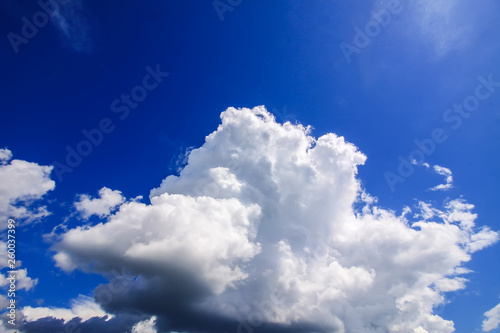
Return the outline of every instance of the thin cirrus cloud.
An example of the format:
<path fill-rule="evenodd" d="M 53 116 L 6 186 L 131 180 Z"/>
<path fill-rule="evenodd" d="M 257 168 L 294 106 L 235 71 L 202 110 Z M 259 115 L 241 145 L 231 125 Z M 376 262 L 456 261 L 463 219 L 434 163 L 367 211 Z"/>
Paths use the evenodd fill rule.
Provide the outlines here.
<path fill-rule="evenodd" d="M 453 186 L 453 175 L 450 169 L 448 168 L 437 165 L 432 166 L 432 169 L 430 165 L 431 164 L 425 163 L 423 163 L 419 164 L 416 160 L 412 160 L 411 163 L 418 166 L 423 166 L 427 169 L 431 169 L 437 174 L 443 176 L 444 176 L 445 183 L 443 184 L 439 184 L 428 189 L 430 191 L 445 191 L 449 190 L 454 187 Z"/>
<path fill-rule="evenodd" d="M 407 28 L 417 32 L 418 39 L 430 48 L 435 58 L 440 59 L 454 52 L 459 52 L 464 51 L 473 45 L 471 41 L 476 39 L 479 32 L 496 18 L 491 13 L 497 12 L 496 4 L 485 4 L 480 8 L 474 3 L 463 2 L 456 0 L 428 1 L 414 0 L 405 3 L 406 8 L 410 14 L 412 24 Z M 471 10 L 468 6 L 474 6 L 475 11 Z"/>
<path fill-rule="evenodd" d="M 419 202 L 411 219 L 406 217 L 412 209 L 405 207 L 402 216 L 376 205 L 377 201 L 363 190 L 356 169 L 367 159 L 354 145 L 332 133 L 313 139 L 310 127 L 288 123 L 279 124 L 263 106 L 252 109 L 229 109 L 222 113 L 219 128 L 207 137 L 203 146 L 190 152 L 187 164 L 178 176 L 169 176 L 150 193 L 150 203 L 123 201 L 114 213 L 103 212 L 102 223 L 77 227 L 61 233 L 53 246 L 55 265 L 68 272 L 76 269 L 109 277 L 115 272 L 126 270 L 134 277 L 126 291 L 118 292 L 106 299 L 99 297 L 109 284 L 100 285 L 95 290 L 94 300 L 107 314 L 120 314 L 106 321 L 102 318 L 89 319 L 79 326 L 82 330 L 119 322 L 130 329 L 144 326 L 151 331 L 215 332 L 219 331 L 318 332 L 454 332 L 454 323 L 433 313 L 433 308 L 445 303 L 444 293 L 464 289 L 468 283 L 466 265 L 472 254 L 498 241 L 500 235 L 486 227 L 476 227 L 474 206 L 462 199 L 447 200 L 441 208 Z M 43 324 L 63 325 L 46 317 L 26 321 L 27 332 L 35 332 Z M 85 198 L 90 202 L 103 199 L 111 189 L 102 189 L 98 199 Z"/>
<path fill-rule="evenodd" d="M 82 1 L 78 0 L 73 0 L 63 5 L 59 5 L 51 17 L 51 21 L 64 37 L 64 39 L 68 45 L 78 52 L 85 53 L 91 53 L 94 49 L 95 45 L 92 39 L 92 25 L 89 16 L 85 11 Z"/>
<path fill-rule="evenodd" d="M 87 195 L 80 195 L 78 201 L 75 202 L 74 205 L 77 211 L 81 214 L 83 218 L 88 218 L 93 215 L 97 215 L 98 217 L 103 218 L 109 216 L 112 210 L 124 202 L 125 199 L 122 195 L 120 191 L 114 191 L 108 188 L 104 187 L 99 191 L 99 198 L 91 198 Z"/>

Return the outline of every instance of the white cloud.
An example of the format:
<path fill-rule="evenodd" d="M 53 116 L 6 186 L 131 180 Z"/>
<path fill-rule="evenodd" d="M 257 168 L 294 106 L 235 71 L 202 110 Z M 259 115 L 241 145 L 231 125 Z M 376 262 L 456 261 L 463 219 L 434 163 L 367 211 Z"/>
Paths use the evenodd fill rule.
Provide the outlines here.
<path fill-rule="evenodd" d="M 434 170 L 436 173 L 445 177 L 445 184 L 440 184 L 433 187 L 428 190 L 435 191 L 445 191 L 451 189 L 453 186 L 453 179 L 451 170 L 447 168 L 438 165 L 434 165 Z"/>
<path fill-rule="evenodd" d="M 12 153 L 6 149 L 1 149 L 0 154 L 0 220 L 6 220 L 10 217 L 18 219 L 23 219 L 28 222 L 37 220 L 50 214 L 44 206 L 34 209 L 30 209 L 29 206 L 32 201 L 40 199 L 42 196 L 55 187 L 55 182 L 50 179 L 50 174 L 52 170 L 52 166 L 43 166 L 22 160 L 10 160 Z M 2 223 L 2 228 L 5 228 L 6 224 Z M 19 206 L 18 203 L 23 203 L 23 206 Z"/>
<path fill-rule="evenodd" d="M 127 269 L 134 275 L 141 275 L 140 294 L 115 295 L 111 305 L 116 311 L 141 307 L 139 297 L 148 294 L 147 304 L 163 304 L 157 315 L 170 316 L 164 301 L 172 295 L 192 305 L 189 316 L 204 315 L 234 319 L 247 328 L 257 327 L 256 318 L 267 324 L 306 324 L 317 325 L 335 332 L 373 333 L 382 331 L 401 332 L 454 332 L 454 323 L 433 314 L 433 309 L 444 302 L 443 293 L 464 288 L 466 281 L 461 275 L 469 272 L 462 266 L 470 260 L 472 253 L 497 241 L 499 235 L 486 227 L 477 230 L 474 223 L 477 216 L 470 211 L 475 207 L 460 199 L 448 201 L 442 209 L 420 202 L 416 207 L 419 211 L 412 221 L 407 220 L 408 207 L 402 216 L 377 206 L 377 201 L 363 190 L 357 177 L 357 167 L 367 159 L 354 145 L 331 133 L 316 139 L 310 136 L 310 128 L 289 123 L 279 124 L 262 106 L 252 109 L 228 109 L 221 115 L 222 123 L 217 130 L 208 136 L 203 146 L 190 152 L 188 163 L 178 176 L 168 176 L 159 187 L 151 191 L 151 204 L 125 202 L 102 223 L 92 226 L 78 227 L 63 233 L 54 248 L 57 265 L 66 270 L 80 269 L 110 274 L 113 270 Z M 360 199 L 365 205 L 361 212 L 352 208 Z M 150 305 L 142 310 L 153 314 Z"/>
<path fill-rule="evenodd" d="M 157 331 L 155 328 L 156 317 L 152 316 L 149 320 L 145 320 L 138 323 L 132 328 L 132 332 L 130 333 L 156 333 Z"/>
<path fill-rule="evenodd" d="M 427 190 L 434 191 L 446 191 L 452 188 L 453 188 L 453 178 L 451 170 L 447 168 L 438 165 L 434 165 L 432 168 L 436 173 L 445 177 L 445 182 L 446 183 L 437 185 Z M 412 164 L 426 167 L 427 170 L 431 167 L 428 163 L 423 163 L 419 164 L 416 160 L 412 160 L 411 162 Z"/>
<path fill-rule="evenodd" d="M 17 269 L 16 272 L 16 289 L 19 290 L 23 289 L 28 290 L 26 291 L 31 290 L 34 286 L 38 284 L 38 278 L 34 279 L 31 278 L 27 276 L 27 270 L 26 268 L 24 269 Z"/>
<path fill-rule="evenodd" d="M 65 323 L 76 317 L 82 318 L 82 321 L 86 321 L 91 318 L 108 316 L 110 320 L 112 316 L 103 311 L 99 305 L 94 302 L 93 298 L 79 294 L 78 298 L 71 300 L 70 309 L 62 308 L 40 307 L 35 308 L 28 306 L 23 307 L 21 311 L 28 322 L 36 321 L 41 318 L 52 317 L 59 319 L 63 319 Z"/>
<path fill-rule="evenodd" d="M 237 264 L 253 258 L 260 250 L 259 244 L 251 241 L 251 229 L 260 212 L 257 205 L 245 206 L 236 199 L 216 199 L 209 197 L 192 197 L 166 193 L 151 199 L 151 205 L 134 202 L 129 202 L 121 206 L 119 211 L 111 217 L 109 223 L 99 224 L 92 228 L 80 227 L 67 231 L 58 247 L 66 249 L 55 256 L 59 267 L 70 270 L 75 264 L 75 258 L 70 255 L 75 250 L 84 254 L 77 262 L 82 265 L 92 256 L 107 252 L 110 260 L 107 265 L 147 264 L 156 267 L 185 270 L 191 274 L 201 275 L 215 292 L 221 292 L 229 285 L 248 277 Z"/>
<path fill-rule="evenodd" d="M 482 329 L 485 333 L 486 332 L 496 329 L 500 324 L 500 304 L 499 304 L 495 306 L 495 307 L 488 311 L 484 313 L 485 319 L 482 324 Z"/>
<path fill-rule="evenodd" d="M 0 150 L 0 164 L 4 165 L 7 162 L 12 158 L 12 155 L 11 151 L 5 148 L 1 149 Z"/>
<path fill-rule="evenodd" d="M 114 191 L 108 188 L 104 187 L 99 191 L 99 198 L 91 198 L 87 195 L 80 195 L 79 200 L 74 204 L 76 209 L 81 213 L 84 218 L 88 218 L 93 215 L 96 215 L 102 218 L 108 216 L 111 212 L 116 207 L 124 202 L 124 198 L 121 194 L 121 192 L 116 190 Z"/>
<path fill-rule="evenodd" d="M 0 225 L 0 229 L 6 229 L 8 218 L 14 218 L 16 221 L 16 226 L 26 223 L 36 221 L 50 214 L 45 206 L 31 207 L 33 202 L 42 198 L 48 191 L 53 190 L 55 186 L 55 182 L 50 179 L 51 166 L 43 166 L 22 160 L 11 160 L 12 154 L 10 150 L 6 149 L 0 149 L 0 218 L 3 222 Z M 21 269 L 21 260 L 16 260 L 16 278 L 17 290 L 31 290 L 38 283 L 38 279 L 28 278 L 27 269 Z M 7 242 L 0 241 L 0 268 L 8 267 Z M 0 274 L 0 287 L 8 287 L 7 275 Z"/>
<path fill-rule="evenodd" d="M 17 330 L 19 329 L 11 329 L 5 326 L 3 321 L 0 321 L 0 333 L 22 333 L 24 332 Z"/>

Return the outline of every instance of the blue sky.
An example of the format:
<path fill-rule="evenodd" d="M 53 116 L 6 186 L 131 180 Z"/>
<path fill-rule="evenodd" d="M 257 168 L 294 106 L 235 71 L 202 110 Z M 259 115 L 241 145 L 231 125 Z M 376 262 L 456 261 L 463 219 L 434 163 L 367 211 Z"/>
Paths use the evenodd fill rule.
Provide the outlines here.
<path fill-rule="evenodd" d="M 378 199 L 376 206 L 400 216 L 407 205 L 417 214 L 420 201 L 436 208 L 429 221 L 445 214 L 447 203 L 458 201 L 474 205 L 475 233 L 487 226 L 492 233 L 500 229 L 498 197 L 500 182 L 500 78 L 499 3 L 483 0 L 473 3 L 454 1 L 284 1 L 276 2 L 247 0 L 116 2 L 71 0 L 49 7 L 47 16 L 40 3 L 0 1 L 2 41 L 0 50 L 1 110 L 0 147 L 11 151 L 13 158 L 3 158 L 2 167 L 15 164 L 13 160 L 27 161 L 40 166 L 55 166 L 47 176 L 38 175 L 42 190 L 15 195 L 19 181 L 5 182 L 1 191 L 6 207 L 31 207 L 24 216 L 7 211 L 2 216 L 18 217 L 17 258 L 35 283 L 18 294 L 18 308 L 69 309 L 77 299 L 91 309 L 97 286 L 112 281 L 111 270 L 130 269 L 134 284 L 153 285 L 150 272 L 124 263 L 119 267 L 104 264 L 102 257 L 91 257 L 93 239 L 83 253 L 70 241 L 71 231 L 85 226 L 90 233 L 102 222 L 112 234 L 111 220 L 124 218 L 124 211 L 136 201 L 151 207 L 150 191 L 198 196 L 191 184 L 203 184 L 205 166 L 224 156 L 224 135 L 234 126 L 249 136 L 255 128 L 258 118 L 255 107 L 263 105 L 279 123 L 311 125 L 310 136 L 318 138 L 332 132 L 356 146 L 367 159 L 362 166 L 353 151 L 344 156 L 341 148 L 332 158 L 359 166 L 355 175 L 360 187 L 346 175 L 346 189 L 324 195 L 333 212 L 307 211 L 312 221 L 344 209 L 338 196 L 347 197 L 352 185 Z M 481 332 L 485 313 L 500 303 L 499 243 L 489 234 L 490 244 L 459 266 L 471 270 L 463 288 L 441 293 L 450 303 L 435 306 L 434 313 L 454 323 L 455 332 Z M 155 315 L 157 332 L 198 331 L 197 311 L 184 312 L 193 322 L 186 320 L 166 325 L 174 310 L 157 310 L 134 305 L 133 292 L 122 292 L 120 297 L 131 300 L 127 310 L 113 304 L 102 307 L 123 329 L 148 332 L 148 319 Z M 350 326 L 349 319 L 338 315 L 341 325 L 334 320 L 323 323 L 330 331 L 377 332 L 377 323 L 360 327 Z M 179 176 L 188 152 L 202 146 L 215 152 L 189 160 L 190 169 L 177 181 L 161 182 L 169 175 Z M 246 174 L 239 180 L 246 185 L 267 188 L 265 173 Z M 251 203 L 260 205 L 266 217 L 266 208 L 259 200 L 224 192 L 223 198 L 238 198 L 248 211 Z M 25 322 L 24 332 L 42 332 L 43 315 Z M 209 301 L 219 305 L 228 299 L 245 299 L 249 289 L 235 296 L 223 294 Z M 228 125 L 221 125 L 221 113 L 232 106 L 256 117 L 226 113 Z M 257 240 L 265 254 L 269 229 L 257 227 Z M 439 168 L 452 172 L 451 188 L 434 191 L 428 189 L 445 182 L 448 171 L 436 172 Z M 422 318 L 414 332 L 448 332 L 443 328 L 431 328 Z M 381 305 L 381 313 L 411 326 L 410 321 Z M 231 148 L 240 152 L 257 139 L 248 136 L 248 143 L 231 141 Z M 109 207 L 75 205 L 100 197 Z M 269 157 L 265 148 L 254 156 L 278 163 L 281 153 Z M 268 328 L 280 330 L 288 324 L 266 317 Z M 68 166 L 68 151 L 87 152 Z M 300 196 L 314 186 L 304 181 L 293 195 Z M 311 331 L 306 322 L 289 324 L 299 331 Z M 134 317 L 118 316 L 119 311 L 141 309 Z M 353 258 L 337 249 L 345 257 L 340 263 L 355 266 Z M 222 133 L 210 141 L 205 137 L 219 128 Z M 48 213 L 33 217 L 40 206 L 46 206 Z M 108 187 L 110 204 L 98 190 Z M 233 319 L 243 312 L 218 312 Z M 109 240 L 109 253 L 121 246 Z M 233 328 L 222 320 L 213 327 Z M 334 230 L 331 239 L 324 240 L 335 249 Z M 248 258 L 251 267 L 259 269 L 259 264 Z M 344 178 L 343 172 L 324 174 Z M 356 304 L 347 296 L 346 307 Z M 35 23 L 36 32 L 24 26 Z M 93 144 L 84 133 L 93 133 Z M 460 112 L 454 105 L 466 103 Z M 358 266 L 370 271 L 368 263 Z M 269 152 L 280 137 L 270 143 Z M 424 149 L 415 142 L 428 143 Z M 415 223 L 423 217 L 411 217 Z"/>

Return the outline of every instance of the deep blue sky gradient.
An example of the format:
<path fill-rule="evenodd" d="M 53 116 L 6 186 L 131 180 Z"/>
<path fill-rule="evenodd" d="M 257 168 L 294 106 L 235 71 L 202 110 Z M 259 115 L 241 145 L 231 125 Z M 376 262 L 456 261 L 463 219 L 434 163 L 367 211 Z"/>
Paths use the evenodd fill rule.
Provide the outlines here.
<path fill-rule="evenodd" d="M 79 193 L 95 194 L 103 186 L 122 191 L 126 197 L 145 196 L 174 170 L 175 158 L 189 147 L 200 146 L 206 136 L 217 128 L 220 113 L 230 106 L 241 107 L 265 106 L 276 114 L 279 121 L 294 120 L 314 127 L 313 136 L 332 132 L 342 135 L 369 157 L 365 165 L 360 167 L 359 175 L 367 191 L 378 198 L 381 205 L 400 212 L 404 205 L 413 205 L 416 198 L 438 203 L 461 195 L 475 206 L 479 224 L 500 230 L 498 195 L 500 184 L 500 87 L 455 131 L 442 119 L 444 111 L 474 92 L 479 76 L 493 75 L 494 80 L 500 81 L 499 4 L 492 0 L 457 2 L 452 12 L 445 6 L 426 22 L 414 3 L 402 2 L 403 10 L 348 63 L 339 46 L 342 42 L 352 43 L 355 27 L 364 28 L 376 7 L 374 1 L 243 1 L 221 21 L 211 1 L 84 1 L 82 13 L 87 31 L 83 49 L 77 50 L 54 25 L 48 24 L 15 54 L 6 36 L 10 32 L 20 33 L 22 16 L 30 17 L 41 8 L 34 2 L 1 0 L 0 103 L 1 114 L 0 143 L 12 151 L 15 158 L 50 166 L 55 161 L 64 162 L 67 144 L 74 148 L 83 139 L 82 130 L 96 128 L 103 117 L 111 119 L 116 127 L 71 174 L 66 174 L 46 198 L 53 214 L 42 223 L 25 228 L 19 254 L 31 276 L 39 278 L 39 285 L 22 299 L 23 304 L 36 306 L 35 299 L 44 299 L 44 306 L 67 306 L 67 300 L 81 294 L 89 294 L 103 278 L 78 272 L 68 276 L 53 265 L 48 245 L 41 238 L 71 213 L 71 204 Z M 498 303 L 500 268 L 499 244 L 474 255 L 469 267 L 475 271 L 466 290 L 449 297 L 454 301 L 443 309 L 444 318 L 454 320 L 458 332 L 474 332 L 480 327 L 483 313 Z M 449 137 L 425 162 L 451 168 L 455 187 L 449 192 L 430 192 L 425 190 L 442 182 L 442 177 L 420 167 L 392 192 L 384 177 L 386 171 L 397 172 L 399 154 L 406 157 L 416 148 L 414 141 L 428 138 L 435 127 L 443 127 Z M 110 108 L 111 102 L 142 82 L 147 66 L 157 66 L 171 74 L 123 121 Z M 436 52 L 443 40 L 447 41 L 446 52 Z"/>

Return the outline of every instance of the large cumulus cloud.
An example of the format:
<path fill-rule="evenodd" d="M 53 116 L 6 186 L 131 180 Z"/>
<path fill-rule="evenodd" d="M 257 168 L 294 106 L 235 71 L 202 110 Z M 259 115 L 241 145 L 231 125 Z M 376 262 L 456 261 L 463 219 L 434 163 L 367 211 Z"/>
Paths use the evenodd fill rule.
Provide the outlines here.
<path fill-rule="evenodd" d="M 364 192 L 357 177 L 357 168 L 367 159 L 354 145 L 332 133 L 316 139 L 310 135 L 310 128 L 289 123 L 279 124 L 262 106 L 251 109 L 229 109 L 221 114 L 222 122 L 216 131 L 207 136 L 203 146 L 190 152 L 187 164 L 178 176 L 169 176 L 156 188 L 151 191 L 149 204 L 132 201 L 123 202 L 115 212 L 96 225 L 75 228 L 62 234 L 54 248 L 56 265 L 67 271 L 79 269 L 111 277 L 113 272 L 125 270 L 132 276 L 125 291 L 110 293 L 106 300 L 98 295 L 111 286 L 103 285 L 96 289 L 96 300 L 110 313 L 137 313 L 157 317 L 156 326 L 161 333 L 172 330 L 204 332 L 227 330 L 243 332 L 257 331 L 338 332 L 454 332 L 454 323 L 433 314 L 433 308 L 444 302 L 444 293 L 464 288 L 467 282 L 465 265 L 471 258 L 471 254 L 498 241 L 498 234 L 485 227 L 475 227 L 474 206 L 460 199 L 446 201 L 441 208 L 421 202 L 413 213 L 407 206 L 402 216 L 376 205 L 376 199 Z"/>

